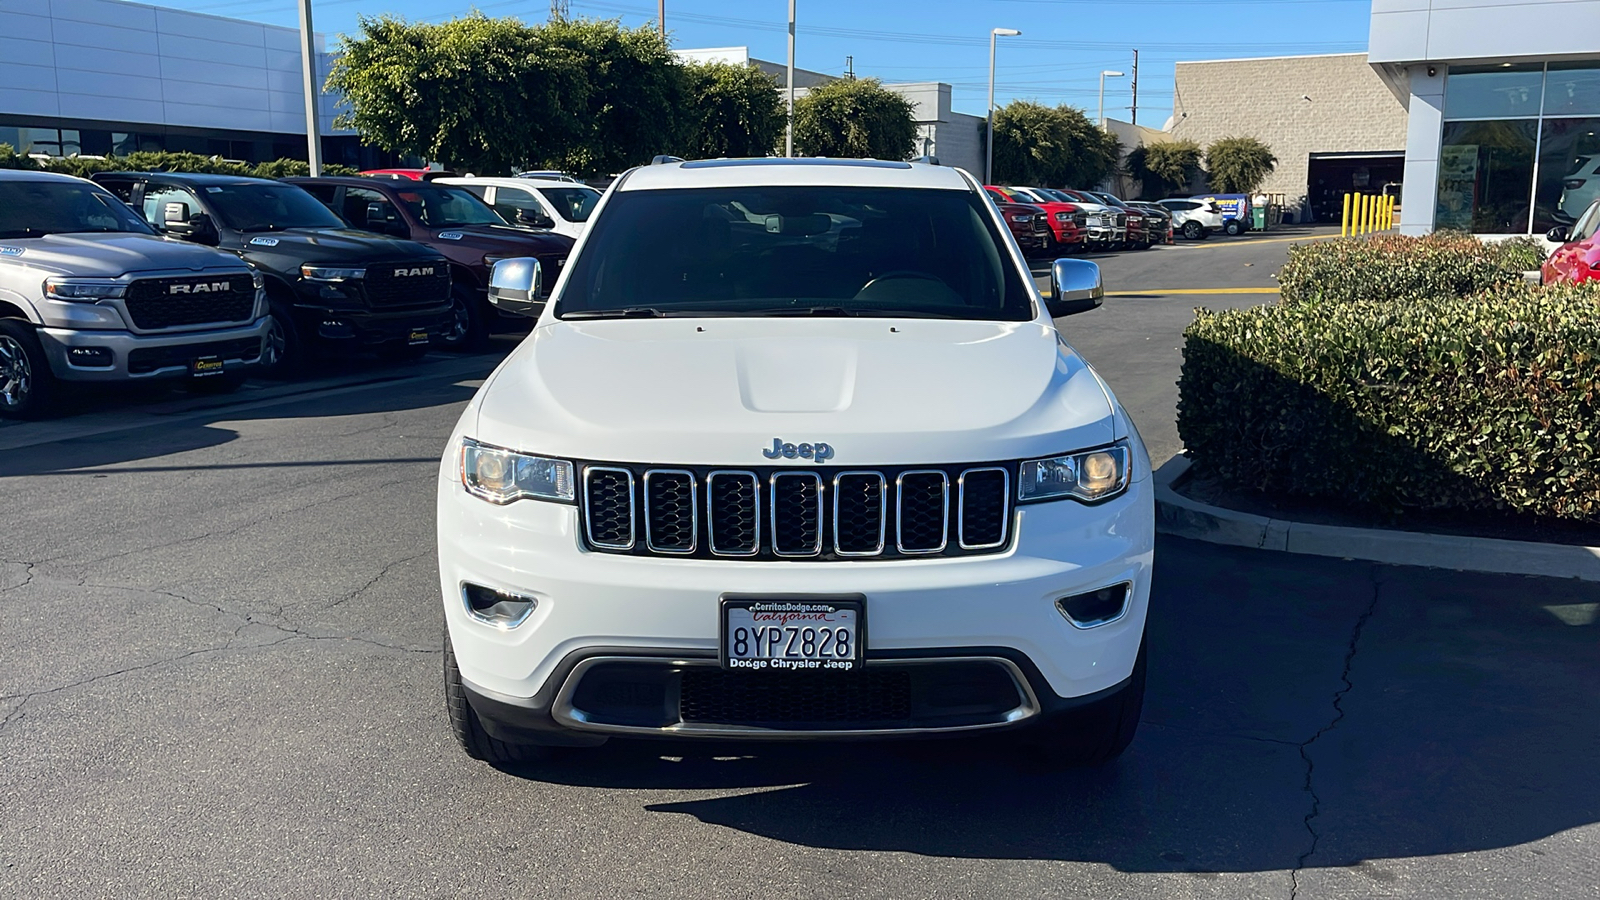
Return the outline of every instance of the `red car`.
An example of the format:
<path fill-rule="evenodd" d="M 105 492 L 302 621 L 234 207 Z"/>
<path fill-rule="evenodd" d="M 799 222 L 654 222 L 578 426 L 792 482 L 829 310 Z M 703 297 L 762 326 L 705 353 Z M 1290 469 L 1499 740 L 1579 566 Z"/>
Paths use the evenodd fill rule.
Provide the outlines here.
<path fill-rule="evenodd" d="M 1592 203 L 1572 226 L 1556 226 L 1546 235 L 1549 240 L 1563 244 L 1547 258 L 1542 267 L 1541 280 L 1545 284 L 1578 283 L 1600 279 L 1600 229 L 1600 199 Z"/>
<path fill-rule="evenodd" d="M 997 208 L 1025 256 L 1042 255 L 1050 244 L 1051 232 L 1047 213 L 1037 205 L 1013 203 L 989 190 L 988 195 Z"/>
<path fill-rule="evenodd" d="M 441 177 L 453 177 L 456 173 L 447 170 L 437 169 L 397 168 L 387 168 L 383 169 L 366 170 L 359 172 L 359 176 L 397 180 L 425 181 Z"/>
<path fill-rule="evenodd" d="M 986 186 L 985 190 L 998 202 L 1018 203 L 1036 206 L 1045 211 L 1050 229 L 1047 250 L 1054 252 L 1079 252 L 1086 249 L 1086 215 L 1079 206 L 1027 188 Z"/>

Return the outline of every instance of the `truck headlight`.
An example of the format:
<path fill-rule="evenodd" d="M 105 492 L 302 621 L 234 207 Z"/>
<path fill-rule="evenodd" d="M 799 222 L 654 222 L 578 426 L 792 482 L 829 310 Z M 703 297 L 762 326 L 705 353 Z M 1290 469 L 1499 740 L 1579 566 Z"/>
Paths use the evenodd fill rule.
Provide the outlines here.
<path fill-rule="evenodd" d="M 1127 440 L 1111 446 L 1052 458 L 1027 461 L 1022 464 L 1018 498 L 1020 503 L 1069 497 L 1086 502 L 1096 502 L 1111 498 L 1125 491 L 1130 481 L 1131 452 Z"/>
<path fill-rule="evenodd" d="M 575 498 L 574 466 L 570 461 L 518 453 L 464 438 L 460 463 L 462 483 L 468 492 L 491 503 L 504 504 L 525 498 L 572 502 Z"/>
<path fill-rule="evenodd" d="M 321 267 L 307 264 L 301 266 L 301 274 L 303 278 L 313 281 L 335 282 L 352 279 L 362 279 L 365 275 L 365 268 Z"/>
<path fill-rule="evenodd" d="M 126 286 L 118 282 L 57 279 L 46 279 L 44 284 L 46 296 L 53 299 L 71 302 L 92 303 L 107 299 L 117 299 L 125 296 Z"/>

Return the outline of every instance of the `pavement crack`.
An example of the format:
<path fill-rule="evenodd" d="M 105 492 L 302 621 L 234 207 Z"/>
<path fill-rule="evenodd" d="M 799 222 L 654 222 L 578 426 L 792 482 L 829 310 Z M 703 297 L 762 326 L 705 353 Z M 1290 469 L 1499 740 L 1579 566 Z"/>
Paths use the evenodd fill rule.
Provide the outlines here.
<path fill-rule="evenodd" d="M 1315 768 L 1310 752 L 1311 745 L 1335 728 L 1346 716 L 1342 701 L 1354 687 L 1350 674 L 1364 628 L 1375 612 L 1381 589 L 1374 569 L 1372 583 L 1372 594 L 1367 606 L 1354 625 L 1347 645 L 1340 677 L 1341 687 L 1335 691 L 1332 700 L 1334 714 L 1327 724 L 1298 746 L 1300 755 L 1305 764 L 1305 775 L 1303 789 L 1310 797 L 1312 805 L 1302 821 L 1310 839 L 1309 847 L 1299 855 L 1291 874 L 1291 900 L 1297 900 L 1300 887 L 1299 875 L 1316 851 L 1321 838 L 1313 822 L 1320 814 L 1321 799 L 1314 782 Z"/>
<path fill-rule="evenodd" d="M 17 560 L 6 560 L 0 559 L 0 564 L 22 566 L 25 570 L 25 576 L 23 581 L 17 584 L 8 586 L 0 589 L 0 593 L 10 592 L 27 586 L 35 580 L 35 569 L 39 563 Z"/>
<path fill-rule="evenodd" d="M 387 564 L 369 580 L 354 590 L 347 593 L 328 607 L 330 609 L 340 606 L 356 598 L 372 587 L 385 577 L 391 570 L 399 566 L 430 554 L 434 551 L 429 550 L 413 554 L 391 562 Z"/>

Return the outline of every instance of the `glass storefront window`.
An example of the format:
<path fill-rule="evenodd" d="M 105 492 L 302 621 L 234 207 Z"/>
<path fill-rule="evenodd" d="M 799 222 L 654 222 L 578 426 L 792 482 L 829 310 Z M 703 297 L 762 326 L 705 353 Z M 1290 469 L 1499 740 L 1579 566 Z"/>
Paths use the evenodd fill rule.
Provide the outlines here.
<path fill-rule="evenodd" d="M 1600 118 L 1545 119 L 1542 125 L 1537 189 L 1535 195 L 1534 233 L 1543 233 L 1558 224 L 1570 225 L 1600 194 Z"/>
<path fill-rule="evenodd" d="M 1536 120 L 1449 122 L 1444 125 L 1435 227 L 1483 233 L 1527 233 L 1538 125 Z"/>
<path fill-rule="evenodd" d="M 1579 115 L 1600 116 L 1600 66 L 1592 63 L 1551 63 L 1547 77 L 1544 100 L 1544 115 L 1549 116 L 1566 116 Z"/>
<path fill-rule="evenodd" d="M 1538 116 L 1541 108 L 1545 69 L 1542 64 L 1504 65 L 1488 67 L 1463 67 L 1449 71 L 1446 82 L 1445 119 L 1493 119 Z"/>

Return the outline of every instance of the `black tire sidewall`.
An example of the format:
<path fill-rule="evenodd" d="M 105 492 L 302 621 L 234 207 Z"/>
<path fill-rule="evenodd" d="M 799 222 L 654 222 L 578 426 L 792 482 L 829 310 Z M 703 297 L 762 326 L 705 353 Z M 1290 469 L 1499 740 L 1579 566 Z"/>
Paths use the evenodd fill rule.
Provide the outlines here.
<path fill-rule="evenodd" d="M 22 350 L 29 368 L 30 388 L 22 403 L 15 408 L 0 407 L 0 416 L 20 418 L 38 418 L 50 415 L 54 410 L 54 402 L 58 384 L 33 324 L 22 319 L 0 319 L 0 333 L 15 340 Z"/>
<path fill-rule="evenodd" d="M 272 327 L 282 334 L 283 347 L 280 357 L 269 366 L 266 362 L 265 355 L 268 351 L 264 348 L 263 364 L 257 368 L 263 377 L 279 379 L 291 378 L 303 371 L 305 360 L 305 346 L 293 316 L 289 309 L 275 302 L 270 308 Z M 271 340 L 270 334 L 267 339 Z"/>
<path fill-rule="evenodd" d="M 1190 240 L 1202 240 L 1205 236 L 1205 227 L 1199 223 L 1191 221 L 1185 223 L 1182 227 L 1182 232 L 1184 237 Z"/>
<path fill-rule="evenodd" d="M 458 282 L 452 288 L 452 317 L 458 308 L 464 309 L 467 319 L 466 327 L 462 336 L 452 342 L 441 337 L 434 342 L 442 349 L 457 352 L 470 352 L 484 349 L 487 345 L 489 332 L 488 323 L 489 310 L 485 310 L 485 301 L 472 289 Z"/>

